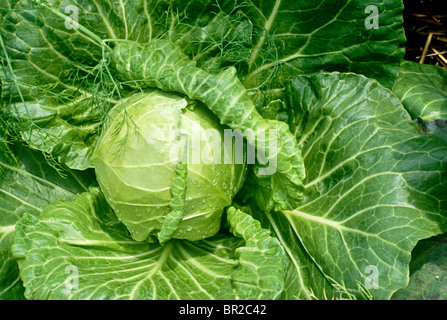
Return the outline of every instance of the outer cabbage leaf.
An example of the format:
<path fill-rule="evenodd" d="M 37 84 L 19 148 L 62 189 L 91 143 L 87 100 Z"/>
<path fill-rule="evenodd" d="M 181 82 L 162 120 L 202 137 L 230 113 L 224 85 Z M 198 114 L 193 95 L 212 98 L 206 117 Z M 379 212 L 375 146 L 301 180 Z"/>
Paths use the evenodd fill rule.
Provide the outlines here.
<path fill-rule="evenodd" d="M 392 88 L 398 72 L 400 63 L 403 59 L 405 38 L 402 23 L 403 4 L 401 0 L 373 1 L 352 0 L 334 1 L 314 1 L 310 0 L 292 1 L 279 0 L 271 1 L 251 0 L 244 10 L 258 31 L 253 38 L 253 45 L 249 63 L 249 69 L 243 82 L 246 87 L 256 87 L 270 82 L 272 87 L 278 88 L 278 76 L 286 81 L 290 78 L 289 74 L 305 74 L 323 70 L 328 71 L 352 72 L 376 79 L 385 86 Z M 375 6 L 378 16 L 374 12 L 371 6 Z"/>
<path fill-rule="evenodd" d="M 90 147 L 95 141 L 94 134 L 97 130 L 102 114 L 100 108 L 95 106 L 99 100 L 103 100 L 102 107 L 107 108 L 111 104 L 109 92 L 97 92 L 102 89 L 94 84 L 95 73 L 93 67 L 98 64 L 102 56 L 101 49 L 94 39 L 85 38 L 75 29 L 67 29 L 63 19 L 55 19 L 54 14 L 31 2 L 24 1 L 18 2 L 2 1 L 0 7 L 1 28 L 0 37 L 2 65 L 0 73 L 4 83 L 2 97 L 6 102 L 6 106 L 1 112 L 13 134 L 24 140 L 35 149 L 43 151 L 72 168 L 83 169 L 93 166 L 89 161 Z M 108 30 L 99 19 L 90 19 L 98 13 L 85 14 L 80 15 L 82 20 L 94 21 L 96 30 Z M 61 10 L 65 8 L 70 3 L 66 3 Z"/>
<path fill-rule="evenodd" d="M 336 289 L 343 288 L 351 295 L 360 298 L 364 297 L 366 287 L 373 298 L 388 299 L 393 292 L 406 286 L 408 282 L 408 266 L 411 256 L 411 251 L 419 240 L 444 232 L 447 227 L 447 145 L 435 135 L 421 135 L 395 96 L 376 82 L 359 75 L 333 73 L 302 76 L 292 80 L 287 92 L 291 110 L 290 128 L 295 135 L 302 150 L 307 173 L 303 203 L 293 210 L 269 213 L 263 221 L 271 226 L 288 253 L 293 267 L 289 269 L 289 281 L 303 284 L 309 295 L 314 295 L 319 298 L 330 297 L 332 292 L 314 284 L 324 279 Z M 303 297 L 304 293 L 291 284 L 286 284 L 286 288 L 295 290 L 295 297 Z M 373 286 L 370 281 L 374 271 L 377 276 L 378 287 Z M 293 294 L 284 292 L 290 298 Z"/>
<path fill-rule="evenodd" d="M 440 119 L 447 120 L 447 70 L 437 66 L 421 64 L 410 61 L 406 61 L 401 64 L 398 78 L 394 87 L 393 91 L 399 98 L 413 119 L 420 118 L 425 121 L 432 121 Z"/>
<path fill-rule="evenodd" d="M 294 227 L 284 216 L 277 212 L 264 212 L 251 203 L 249 206 L 250 212 L 256 219 L 260 221 L 262 226 L 270 228 L 282 245 L 287 255 L 287 262 L 284 270 L 285 274 L 285 278 L 284 289 L 280 297 L 281 300 L 303 300 L 340 298 L 345 300 L 346 296 L 345 292 L 338 291 L 338 288 L 334 288 L 335 283 L 330 279 L 324 276 L 318 264 L 314 262 L 312 256 L 307 253 L 295 231 Z"/>
<path fill-rule="evenodd" d="M 14 238 L 17 221 L 25 214 L 36 216 L 50 203 L 59 199 L 74 199 L 77 193 L 86 191 L 88 186 L 94 181 L 90 172 L 81 173 L 76 171 L 66 170 L 58 171 L 48 165 L 45 158 L 39 152 L 33 151 L 19 144 L 10 144 L 1 139 L 0 144 L 0 201 L 1 205 L 0 210 L 0 299 L 23 299 L 23 287 L 19 275 L 19 271 L 17 263 L 13 257 L 10 248 Z"/>
<path fill-rule="evenodd" d="M 57 201 L 47 206 L 39 217 L 27 214 L 19 221 L 13 251 L 19 262 L 23 281 L 26 288 L 25 296 L 29 299 L 234 299 L 274 299 L 283 291 L 285 255 L 281 245 L 250 216 L 232 207 L 228 212 L 228 222 L 231 230 L 236 236 L 220 234 L 208 239 L 194 242 L 174 239 L 163 245 L 134 241 L 129 235 L 125 226 L 121 224 L 98 189 L 92 188 L 89 192 L 81 194 L 73 201 Z"/>

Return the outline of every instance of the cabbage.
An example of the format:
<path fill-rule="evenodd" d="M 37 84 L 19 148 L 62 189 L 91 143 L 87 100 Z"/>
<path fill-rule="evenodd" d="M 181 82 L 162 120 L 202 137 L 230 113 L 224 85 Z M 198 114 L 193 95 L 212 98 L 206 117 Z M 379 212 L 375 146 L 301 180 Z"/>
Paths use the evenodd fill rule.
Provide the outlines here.
<path fill-rule="evenodd" d="M 225 146 L 224 140 L 224 128 L 210 111 L 203 105 L 195 104 L 193 110 L 188 107 L 188 103 L 183 97 L 158 91 L 134 94 L 115 106 L 109 113 L 110 118 L 99 140 L 93 158 L 98 181 L 105 196 L 121 221 L 126 225 L 134 239 L 138 241 L 147 240 L 153 242 L 163 229 L 162 243 L 172 238 L 197 240 L 209 237 L 218 232 L 224 208 L 232 203 L 232 199 L 242 185 L 245 169 L 245 157 L 236 156 L 244 149 Z M 175 198 L 180 202 L 177 214 L 173 207 Z M 182 163 L 186 169 L 184 175 L 180 174 L 178 168 Z M 178 181 L 176 188 L 173 184 L 174 180 Z M 236 159 L 243 159 L 240 164 Z"/>
<path fill-rule="evenodd" d="M 0 299 L 222 299 L 380 299 L 446 296 L 442 267 L 446 262 L 440 258 L 447 233 L 447 140 L 442 124 L 447 121 L 446 69 L 404 60 L 403 0 L 370 3 L 360 0 L 324 1 L 198 0 L 64 1 L 1 0 L 0 13 Z M 227 145 L 227 132 L 236 142 Z M 174 307 L 162 311 L 180 312 Z"/>

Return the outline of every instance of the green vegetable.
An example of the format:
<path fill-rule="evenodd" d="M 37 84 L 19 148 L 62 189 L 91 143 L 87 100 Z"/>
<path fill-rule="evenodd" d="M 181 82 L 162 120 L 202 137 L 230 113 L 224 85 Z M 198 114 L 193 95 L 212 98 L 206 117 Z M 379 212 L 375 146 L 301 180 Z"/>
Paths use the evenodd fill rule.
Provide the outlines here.
<path fill-rule="evenodd" d="M 165 242 L 171 238 L 195 240 L 206 238 L 218 232 L 224 208 L 232 203 L 232 199 L 241 187 L 245 174 L 245 162 L 237 163 L 237 152 L 244 153 L 243 149 L 227 148 L 224 142 L 224 128 L 204 106 L 197 106 L 192 111 L 188 109 L 186 99 L 173 95 L 155 91 L 133 95 L 115 107 L 108 113 L 111 118 L 99 140 L 92 159 L 101 190 L 121 221 L 128 227 L 134 239 L 138 241 L 149 240 L 160 232 L 160 242 Z"/>
<path fill-rule="evenodd" d="M 416 299 L 445 298 L 443 247 L 447 230 L 447 141 L 444 127 L 447 119 L 446 73 L 441 68 L 404 61 L 405 41 L 402 0 L 372 1 L 258 1 L 196 0 L 74 1 L 0 0 L 0 299 Z"/>

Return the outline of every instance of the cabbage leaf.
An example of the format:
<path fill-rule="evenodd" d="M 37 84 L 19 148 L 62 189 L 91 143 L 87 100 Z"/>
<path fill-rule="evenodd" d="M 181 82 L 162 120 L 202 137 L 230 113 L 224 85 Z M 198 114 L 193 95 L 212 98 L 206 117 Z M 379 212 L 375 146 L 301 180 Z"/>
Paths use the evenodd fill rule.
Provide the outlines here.
<path fill-rule="evenodd" d="M 0 205 L 0 299 L 4 300 L 11 299 L 23 299 L 23 287 L 17 263 L 11 252 L 11 246 L 14 239 L 17 221 L 25 214 L 38 216 L 47 205 L 57 200 L 72 200 L 76 198 L 77 193 L 87 191 L 89 186 L 95 181 L 91 172 L 81 172 L 74 170 L 64 170 L 62 176 L 59 168 L 50 166 L 41 153 L 29 149 L 19 144 L 13 144 L 2 138 L 0 142 Z"/>
<path fill-rule="evenodd" d="M 404 61 L 401 65 L 398 78 L 393 89 L 393 91 L 399 98 L 404 106 L 410 114 L 412 118 L 420 118 L 425 121 L 432 121 L 440 119 L 447 120 L 447 71 L 437 66 L 420 64 L 410 61 Z"/>
<path fill-rule="evenodd" d="M 392 92 L 375 81 L 355 74 L 324 73 L 314 75 L 297 77 L 291 81 L 287 91 L 290 102 L 290 126 L 302 149 L 307 175 L 303 202 L 293 210 L 254 215 L 273 230 L 289 254 L 291 278 L 284 295 L 289 299 L 296 298 L 341 296 L 336 292 L 341 286 L 346 292 L 365 298 L 364 287 L 374 299 L 389 299 L 393 292 L 407 285 L 411 251 L 419 240 L 443 233 L 447 227 L 447 204 L 445 191 L 447 187 L 447 145 L 436 135 L 422 135 Z M 377 270 L 378 288 L 371 288 L 369 279 L 373 270 Z"/>
<path fill-rule="evenodd" d="M 227 212 L 230 230 L 235 236 L 221 234 L 205 240 L 195 241 L 173 239 L 164 245 L 133 241 L 126 228 L 117 218 L 98 189 L 92 187 L 89 192 L 82 193 L 74 201 L 57 201 L 47 206 L 39 217 L 26 213 L 16 227 L 17 239 L 12 249 L 23 272 L 22 277 L 26 288 L 25 295 L 28 299 L 160 299 L 274 299 L 283 291 L 285 254 L 277 239 L 270 236 L 269 231 L 261 228 L 260 224 L 247 214 L 232 207 Z"/>

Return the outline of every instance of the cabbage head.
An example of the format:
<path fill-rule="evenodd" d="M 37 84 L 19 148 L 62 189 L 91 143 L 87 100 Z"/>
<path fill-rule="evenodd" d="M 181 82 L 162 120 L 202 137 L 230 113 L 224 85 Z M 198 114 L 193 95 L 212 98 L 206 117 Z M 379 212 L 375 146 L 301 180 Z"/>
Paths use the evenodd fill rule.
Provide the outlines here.
<path fill-rule="evenodd" d="M 225 146 L 224 129 L 215 115 L 203 105 L 189 102 L 183 97 L 159 91 L 152 91 L 133 95 L 125 99 L 110 110 L 108 119 L 93 156 L 98 182 L 106 198 L 115 211 L 118 217 L 126 226 L 136 241 L 165 242 L 172 238 L 198 240 L 212 236 L 220 230 L 222 214 L 242 185 L 246 166 L 244 157 L 236 154 L 244 150 L 235 148 L 233 142 L 229 148 Z"/>

